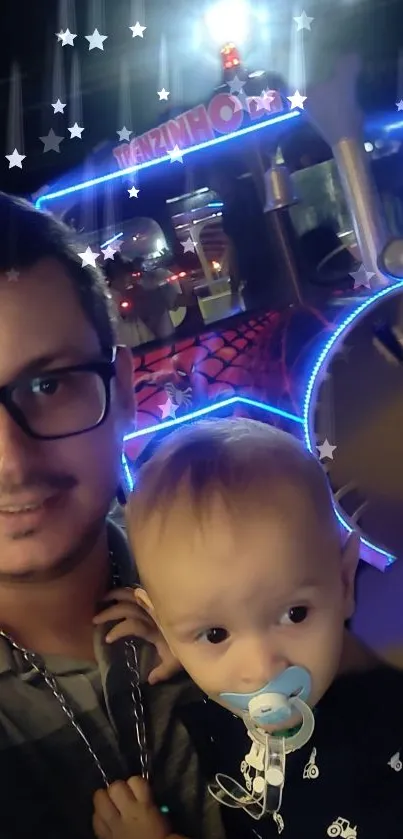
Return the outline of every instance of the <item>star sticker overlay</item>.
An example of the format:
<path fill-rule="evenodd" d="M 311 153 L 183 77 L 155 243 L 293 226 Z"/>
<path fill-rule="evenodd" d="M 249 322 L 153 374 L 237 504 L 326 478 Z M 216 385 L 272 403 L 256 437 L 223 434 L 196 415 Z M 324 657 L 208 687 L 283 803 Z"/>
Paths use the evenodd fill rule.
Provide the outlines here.
<path fill-rule="evenodd" d="M 61 42 L 63 47 L 67 45 L 75 46 L 74 45 L 74 40 L 77 36 L 76 34 L 72 34 L 68 28 L 63 32 L 57 33 L 57 37 L 59 42 Z"/>
<path fill-rule="evenodd" d="M 115 249 L 110 245 L 103 249 L 102 252 L 104 259 L 104 261 L 110 260 L 112 259 L 113 260 L 117 251 L 117 249 Z"/>
<path fill-rule="evenodd" d="M 130 198 L 138 198 L 138 197 L 140 190 L 134 186 L 127 190 Z"/>
<path fill-rule="evenodd" d="M 138 22 L 133 26 L 129 27 L 131 29 L 133 36 L 133 38 L 138 37 L 144 38 L 144 31 L 145 31 L 147 27 L 143 26 Z"/>
<path fill-rule="evenodd" d="M 96 260 L 100 255 L 99 253 L 93 252 L 89 246 L 88 246 L 85 252 L 77 254 L 82 260 L 82 268 L 89 265 L 95 268 L 96 266 Z"/>
<path fill-rule="evenodd" d="M 68 128 L 68 130 L 70 133 L 70 139 L 77 138 L 82 139 L 82 133 L 85 129 L 82 127 L 78 126 L 77 121 L 73 126 Z"/>
<path fill-rule="evenodd" d="M 329 442 L 327 437 L 322 444 L 315 447 L 318 449 L 319 455 L 319 459 L 321 460 L 325 458 L 334 459 L 333 453 L 338 446 L 332 446 Z"/>
<path fill-rule="evenodd" d="M 98 29 L 95 29 L 92 35 L 85 36 L 89 43 L 89 51 L 96 49 L 104 50 L 103 42 L 109 37 L 99 33 Z"/>
<path fill-rule="evenodd" d="M 163 404 L 158 406 L 161 411 L 161 419 L 172 418 L 176 418 L 176 412 L 179 406 L 174 404 L 170 398 L 168 397 L 166 402 Z"/>
<path fill-rule="evenodd" d="M 54 110 L 54 114 L 59 113 L 65 114 L 64 113 L 64 108 L 66 107 L 66 103 L 63 104 L 60 99 L 61 98 L 58 98 L 56 103 L 52 103 L 52 106 Z"/>
<path fill-rule="evenodd" d="M 396 103 L 397 110 L 399 111 L 403 111 L 403 98 Z"/>
<path fill-rule="evenodd" d="M 357 271 L 350 273 L 354 280 L 354 290 L 364 287 L 371 289 L 371 279 L 375 276 L 374 272 L 370 272 L 366 270 L 362 263 L 360 267 Z"/>
<path fill-rule="evenodd" d="M 130 136 L 132 132 L 125 127 L 127 126 L 123 126 L 123 127 L 119 132 L 119 129 L 116 133 L 118 134 L 120 142 L 124 141 L 129 142 L 130 140 Z"/>
<path fill-rule="evenodd" d="M 176 144 L 173 149 L 168 151 L 171 163 L 177 161 L 181 163 L 183 163 L 183 156 L 182 151 L 177 144 Z"/>
<path fill-rule="evenodd" d="M 270 111 L 272 102 L 274 101 L 275 97 L 269 90 L 263 90 L 261 94 L 257 99 L 257 103 L 259 107 L 265 110 Z"/>
<path fill-rule="evenodd" d="M 228 85 L 230 89 L 230 93 L 233 95 L 242 93 L 245 85 L 245 81 L 241 80 L 236 74 L 233 79 L 228 82 Z"/>
<path fill-rule="evenodd" d="M 14 269 L 12 269 L 6 272 L 7 282 L 17 282 L 19 278 L 19 272 Z"/>
<path fill-rule="evenodd" d="M 44 145 L 43 153 L 54 151 L 60 153 L 60 144 L 65 138 L 57 136 L 52 127 L 47 135 L 39 138 Z"/>
<path fill-rule="evenodd" d="M 187 252 L 195 253 L 196 247 L 194 242 L 190 236 L 186 241 L 181 243 L 183 248 L 184 248 L 184 253 L 189 253 Z"/>
<path fill-rule="evenodd" d="M 9 163 L 9 169 L 16 167 L 22 169 L 22 161 L 27 158 L 25 155 L 21 155 L 15 147 L 13 154 L 5 156 Z"/>
<path fill-rule="evenodd" d="M 304 109 L 304 103 L 308 97 L 302 96 L 298 90 L 292 95 L 287 97 L 291 104 L 291 110 L 298 109 Z"/>
<path fill-rule="evenodd" d="M 170 91 L 168 91 L 164 88 L 161 89 L 161 90 L 157 92 L 159 99 L 159 101 L 168 101 L 168 99 L 170 95 Z"/>
<path fill-rule="evenodd" d="M 306 30 L 311 32 L 311 24 L 314 20 L 314 17 L 309 17 L 306 13 L 304 9 L 300 16 L 296 16 L 292 19 L 297 23 L 297 31 Z"/>

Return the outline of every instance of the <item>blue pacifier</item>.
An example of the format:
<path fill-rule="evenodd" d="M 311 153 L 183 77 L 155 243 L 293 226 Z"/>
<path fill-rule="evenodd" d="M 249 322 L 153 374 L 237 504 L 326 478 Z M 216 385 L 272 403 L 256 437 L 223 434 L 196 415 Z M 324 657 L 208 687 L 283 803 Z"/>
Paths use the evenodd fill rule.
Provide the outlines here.
<path fill-rule="evenodd" d="M 306 704 L 312 689 L 311 676 L 307 670 L 298 666 L 291 666 L 260 689 L 250 693 L 221 693 L 220 698 L 228 704 L 233 711 L 241 712 L 251 743 L 250 751 L 246 754 L 240 766 L 240 771 L 244 779 L 244 786 L 237 779 L 221 773 L 216 774 L 215 780 L 209 787 L 210 792 L 219 803 L 229 807 L 242 808 L 255 820 L 262 819 L 267 813 L 271 813 L 279 828 L 282 821 L 279 811 L 281 806 L 286 767 L 286 755 L 305 745 L 311 737 L 314 729 L 314 718 L 311 708 Z M 286 734 L 280 731 L 269 734 L 259 726 L 268 725 L 286 724 L 296 713 L 300 714 L 301 722 L 297 729 Z"/>
<path fill-rule="evenodd" d="M 295 714 L 295 705 L 292 700 L 296 698 L 303 702 L 308 700 L 312 686 L 310 674 L 306 669 L 298 666 L 290 666 L 278 676 L 270 681 L 258 691 L 247 693 L 221 693 L 219 697 L 233 708 L 246 714 L 258 725 L 273 725 L 285 723 Z"/>

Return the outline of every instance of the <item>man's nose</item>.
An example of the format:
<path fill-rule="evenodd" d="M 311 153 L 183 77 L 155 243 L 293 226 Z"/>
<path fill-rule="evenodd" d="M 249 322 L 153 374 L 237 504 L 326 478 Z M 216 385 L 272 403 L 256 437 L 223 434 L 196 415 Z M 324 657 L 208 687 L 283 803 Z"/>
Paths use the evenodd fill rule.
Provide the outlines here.
<path fill-rule="evenodd" d="M 271 640 L 266 637 L 261 638 L 251 639 L 243 646 L 242 657 L 239 668 L 239 672 L 241 674 L 241 681 L 240 690 L 244 692 L 252 692 L 260 689 L 270 681 L 275 678 L 289 666 L 289 663 L 282 652 L 274 648 Z"/>
<path fill-rule="evenodd" d="M 27 469 L 27 463 L 35 441 L 30 439 L 9 414 L 4 406 L 0 404 L 0 479 L 6 474 L 12 476 L 14 480 L 18 481 L 20 476 L 26 473 Z"/>

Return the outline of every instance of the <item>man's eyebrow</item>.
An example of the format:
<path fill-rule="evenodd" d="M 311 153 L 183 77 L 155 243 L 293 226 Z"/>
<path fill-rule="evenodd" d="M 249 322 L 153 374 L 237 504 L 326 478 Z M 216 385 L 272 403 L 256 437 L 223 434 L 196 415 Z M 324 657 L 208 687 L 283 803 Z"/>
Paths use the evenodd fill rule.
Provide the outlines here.
<path fill-rule="evenodd" d="M 32 359 L 24 366 L 14 378 L 17 379 L 33 372 L 47 368 L 55 364 L 61 367 L 68 366 L 73 366 L 76 364 L 84 364 L 94 359 L 96 353 L 83 353 L 83 351 L 73 347 L 65 347 L 55 352 L 43 354 Z"/>

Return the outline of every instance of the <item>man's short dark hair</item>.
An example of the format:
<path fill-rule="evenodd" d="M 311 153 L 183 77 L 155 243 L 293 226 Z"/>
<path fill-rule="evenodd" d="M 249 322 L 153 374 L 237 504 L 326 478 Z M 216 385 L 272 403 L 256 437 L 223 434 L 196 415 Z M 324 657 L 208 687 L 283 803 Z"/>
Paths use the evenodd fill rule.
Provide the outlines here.
<path fill-rule="evenodd" d="M 76 292 L 84 314 L 97 333 L 103 351 L 107 351 L 116 344 L 116 335 L 117 321 L 113 302 L 101 271 L 90 266 L 83 267 L 78 253 L 80 249 L 73 242 L 74 233 L 58 219 L 36 208 L 26 200 L 0 192 L 0 273 L 5 273 L 11 270 L 20 271 L 31 268 L 42 259 L 53 258 L 63 266 L 70 278 Z"/>

